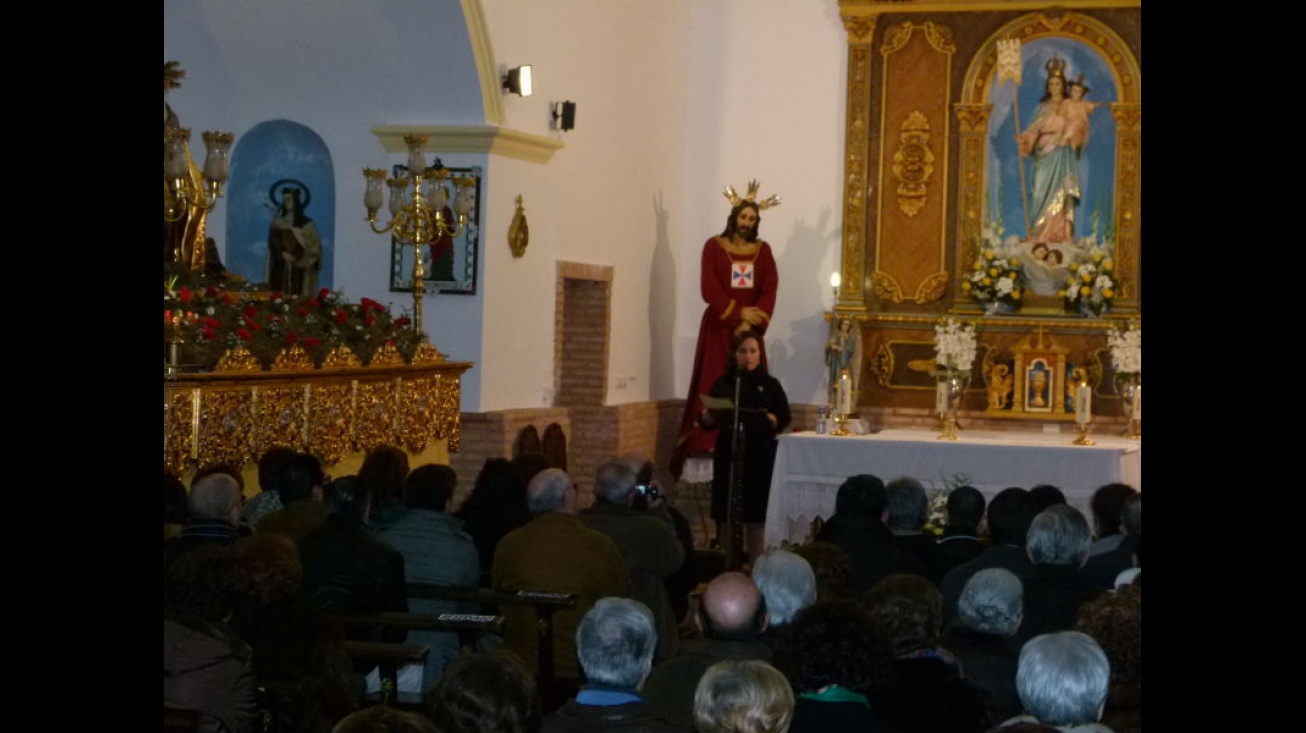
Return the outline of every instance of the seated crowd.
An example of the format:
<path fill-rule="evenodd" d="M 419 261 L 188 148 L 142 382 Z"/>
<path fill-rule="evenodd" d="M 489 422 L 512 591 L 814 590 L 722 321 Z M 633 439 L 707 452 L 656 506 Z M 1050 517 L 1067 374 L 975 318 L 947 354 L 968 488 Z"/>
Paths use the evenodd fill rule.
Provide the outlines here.
<path fill-rule="evenodd" d="M 287 449 L 269 450 L 258 463 L 259 490 L 246 500 L 238 470 L 210 466 L 185 485 L 165 474 L 165 729 L 224 733 L 438 731 L 442 733 L 607 731 L 985 733 L 992 731 L 1141 732 L 1141 493 L 1120 483 L 1099 488 L 1087 518 L 1053 486 L 1005 489 L 989 500 L 969 485 L 950 491 L 942 526 L 931 526 L 925 485 L 911 477 L 852 476 L 838 489 L 835 512 L 806 544 L 771 548 L 747 565 L 702 577 L 684 517 L 650 479 L 652 464 L 641 456 L 617 457 L 598 468 L 592 505 L 584 506 L 574 480 L 541 456 L 487 460 L 468 497 L 453 506 L 458 477 L 448 465 L 410 465 L 403 450 L 384 445 L 369 452 L 358 474 L 331 479 L 315 456 Z M 406 628 L 385 621 L 445 614 L 502 619 L 495 631 L 466 636 L 450 629 Z M 393 690 L 374 658 L 357 650 L 420 648 L 420 659 L 399 667 Z M 548 610 L 504 598 L 523 590 L 567 599 Z M 415 591 L 435 586 L 470 591 L 443 601 Z"/>

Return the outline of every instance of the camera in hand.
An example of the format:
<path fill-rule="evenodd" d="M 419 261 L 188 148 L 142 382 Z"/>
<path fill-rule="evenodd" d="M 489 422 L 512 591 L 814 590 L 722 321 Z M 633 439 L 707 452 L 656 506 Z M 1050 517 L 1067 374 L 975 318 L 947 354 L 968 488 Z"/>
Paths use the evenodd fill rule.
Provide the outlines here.
<path fill-rule="evenodd" d="M 656 484 L 641 484 L 636 487 L 639 494 L 651 501 L 659 499 L 661 494 Z"/>

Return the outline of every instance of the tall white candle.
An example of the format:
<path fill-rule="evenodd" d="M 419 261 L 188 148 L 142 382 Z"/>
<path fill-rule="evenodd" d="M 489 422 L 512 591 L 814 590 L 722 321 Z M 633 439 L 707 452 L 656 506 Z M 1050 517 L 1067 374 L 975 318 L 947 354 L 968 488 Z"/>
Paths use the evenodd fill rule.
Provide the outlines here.
<path fill-rule="evenodd" d="M 852 412 L 851 405 L 851 392 L 850 377 L 846 371 L 840 374 L 838 394 L 838 407 L 841 414 L 845 416 Z"/>
<path fill-rule="evenodd" d="M 948 393 L 949 389 L 946 381 L 941 380 L 936 382 L 936 412 L 941 415 L 947 413 L 948 399 Z"/>
<path fill-rule="evenodd" d="M 1077 423 L 1082 424 L 1088 424 L 1091 420 L 1091 391 L 1087 384 L 1082 383 L 1076 388 L 1075 405 L 1075 418 Z"/>
<path fill-rule="evenodd" d="M 1131 419 L 1134 420 L 1141 421 L 1141 384 L 1135 388 L 1135 395 L 1132 408 Z"/>

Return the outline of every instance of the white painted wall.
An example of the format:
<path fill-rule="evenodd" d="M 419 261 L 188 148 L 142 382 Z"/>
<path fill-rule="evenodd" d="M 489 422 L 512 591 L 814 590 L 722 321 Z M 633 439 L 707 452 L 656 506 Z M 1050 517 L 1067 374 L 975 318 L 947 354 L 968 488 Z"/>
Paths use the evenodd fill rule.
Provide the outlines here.
<path fill-rule="evenodd" d="M 442 155 L 445 164 L 485 166 L 480 272 L 476 296 L 432 295 L 425 303 L 426 328 L 441 352 L 477 365 L 464 379 L 463 410 L 482 411 L 541 405 L 553 382 L 553 335 L 557 261 L 613 265 L 613 321 L 608 400 L 612 404 L 685 396 L 702 307 L 698 289 L 698 263 L 703 241 L 722 228 L 728 207 L 720 189 L 759 178 L 764 194 L 779 193 L 785 203 L 765 212 L 762 233 L 775 249 L 781 280 L 779 301 L 768 339 L 773 372 L 783 381 L 793 402 L 815 402 L 824 391 L 822 353 L 826 332 L 821 313 L 832 304 L 827 280 L 839 258 L 846 43 L 835 0 L 551 0 L 480 0 L 497 68 L 534 64 L 535 96 L 502 98 L 504 127 L 563 140 L 567 145 L 544 165 L 497 157 Z M 168 98 L 188 127 L 243 132 L 264 119 L 287 118 L 312 127 L 328 143 L 337 166 L 336 283 L 352 298 L 366 296 L 403 306 L 404 296 L 387 292 L 388 239 L 371 233 L 363 219 L 361 169 L 401 162 L 402 155 L 387 155 L 369 129 L 376 124 L 483 124 L 484 110 L 459 2 L 455 0 L 169 0 L 165 4 L 165 60 L 179 60 L 189 76 Z M 530 220 L 531 244 L 524 259 L 512 258 L 505 238 L 520 193 Z M 565 133 L 549 130 L 549 104 L 559 99 L 578 103 L 576 130 Z M 221 209 L 210 230 L 222 245 Z"/>

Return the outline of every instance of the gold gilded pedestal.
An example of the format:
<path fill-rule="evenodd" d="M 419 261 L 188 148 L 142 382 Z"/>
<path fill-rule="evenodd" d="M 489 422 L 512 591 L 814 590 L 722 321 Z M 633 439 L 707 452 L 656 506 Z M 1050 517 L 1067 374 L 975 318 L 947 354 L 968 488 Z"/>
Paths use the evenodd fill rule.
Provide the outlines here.
<path fill-rule="evenodd" d="M 445 441 L 450 452 L 460 448 L 460 377 L 473 363 L 440 361 L 406 364 L 400 359 L 376 359 L 366 368 L 348 360 L 316 370 L 306 363 L 288 363 L 264 372 L 254 365 L 246 369 L 200 373 L 164 375 L 164 468 L 180 476 L 198 467 L 222 463 L 244 468 L 272 446 L 287 446 L 317 454 L 328 468 L 351 455 L 385 443 L 398 446 L 413 454 L 420 454 L 435 442 Z"/>

